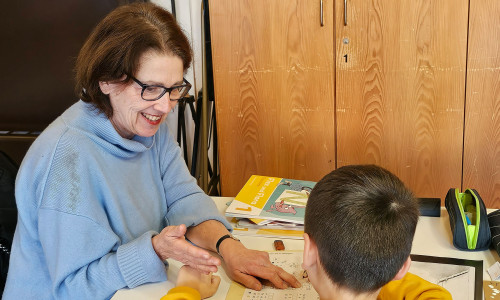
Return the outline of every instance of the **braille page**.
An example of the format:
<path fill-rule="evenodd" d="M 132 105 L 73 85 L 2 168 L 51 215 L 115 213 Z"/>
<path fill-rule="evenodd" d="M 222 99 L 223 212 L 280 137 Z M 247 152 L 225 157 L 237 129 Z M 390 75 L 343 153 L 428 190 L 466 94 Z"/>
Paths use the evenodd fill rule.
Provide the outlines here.
<path fill-rule="evenodd" d="M 310 283 L 307 278 L 307 276 L 301 266 L 303 258 L 303 251 L 280 251 L 278 252 L 269 252 L 270 260 L 273 264 L 282 268 L 289 273 L 294 275 L 299 280 L 302 285 L 300 288 L 277 289 L 270 286 L 264 285 L 262 291 L 257 291 L 243 287 L 240 283 L 232 282 L 232 283 L 226 297 L 226 300 L 239 300 L 237 299 L 247 300 L 319 300 L 319 296 Z"/>

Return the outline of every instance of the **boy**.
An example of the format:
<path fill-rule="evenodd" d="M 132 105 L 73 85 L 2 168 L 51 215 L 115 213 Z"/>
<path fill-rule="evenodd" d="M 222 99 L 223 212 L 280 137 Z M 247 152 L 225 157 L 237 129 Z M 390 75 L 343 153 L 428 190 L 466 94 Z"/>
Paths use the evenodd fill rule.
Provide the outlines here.
<path fill-rule="evenodd" d="M 309 197 L 305 217 L 304 252 L 303 267 L 307 272 L 309 280 L 318 293 L 321 299 L 377 299 L 381 300 L 412 299 L 452 299 L 448 291 L 437 285 L 428 282 L 415 275 L 407 272 L 411 264 L 410 253 L 419 213 L 416 201 L 412 194 L 397 177 L 385 169 L 372 165 L 341 167 L 327 175 L 316 184 Z M 211 290 L 200 298 L 213 295 L 219 282 L 195 271 L 190 275 L 193 288 L 198 291 Z M 183 286 L 189 285 L 184 280 L 176 284 Z"/>
<path fill-rule="evenodd" d="M 432 284 L 415 275 L 407 273 L 411 263 L 410 253 L 419 213 L 416 201 L 412 194 L 397 177 L 385 169 L 372 165 L 363 166 L 345 166 L 333 171 L 318 182 L 309 197 L 305 216 L 304 255 L 303 268 L 307 271 L 310 282 L 323 299 L 452 299 L 450 294 L 440 286 Z"/>
<path fill-rule="evenodd" d="M 177 279 L 176 287 L 169 290 L 167 294 L 159 300 L 201 300 L 213 296 L 217 290 L 221 280 L 221 277 L 211 274 L 204 274 L 189 266 L 185 265 L 180 268 Z"/>

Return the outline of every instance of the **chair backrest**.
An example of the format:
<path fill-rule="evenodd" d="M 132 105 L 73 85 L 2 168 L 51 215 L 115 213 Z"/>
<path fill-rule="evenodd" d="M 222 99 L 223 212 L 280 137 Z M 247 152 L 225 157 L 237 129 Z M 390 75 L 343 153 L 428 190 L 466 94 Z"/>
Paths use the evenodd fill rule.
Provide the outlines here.
<path fill-rule="evenodd" d="M 0 150 L 0 296 L 2 293 L 4 288 L 7 275 L 11 248 L 14 233 L 17 221 L 17 209 L 15 199 L 15 181 L 17 173 L 19 167 L 7 154 Z"/>

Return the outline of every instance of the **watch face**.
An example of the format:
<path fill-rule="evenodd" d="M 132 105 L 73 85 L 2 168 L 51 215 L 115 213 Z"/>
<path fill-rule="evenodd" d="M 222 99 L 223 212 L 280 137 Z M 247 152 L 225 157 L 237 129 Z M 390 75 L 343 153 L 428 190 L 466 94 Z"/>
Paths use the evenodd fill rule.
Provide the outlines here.
<path fill-rule="evenodd" d="M 240 240 L 231 234 L 230 233 L 230 237 L 235 240 L 237 241 L 241 241 Z"/>

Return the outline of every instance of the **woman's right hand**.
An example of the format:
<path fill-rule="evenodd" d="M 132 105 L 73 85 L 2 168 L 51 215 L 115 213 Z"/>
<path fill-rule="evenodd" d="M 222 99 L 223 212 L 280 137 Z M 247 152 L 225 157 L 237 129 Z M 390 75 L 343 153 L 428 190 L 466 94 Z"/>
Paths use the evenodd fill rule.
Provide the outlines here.
<path fill-rule="evenodd" d="M 217 272 L 218 268 L 221 264 L 220 259 L 214 257 L 206 250 L 193 245 L 185 239 L 186 227 L 184 224 L 176 226 L 170 226 L 166 227 L 157 235 L 152 238 L 152 244 L 155 251 L 161 260 L 165 260 L 170 258 L 181 262 L 186 265 L 190 266 L 205 274 L 212 272 Z"/>

